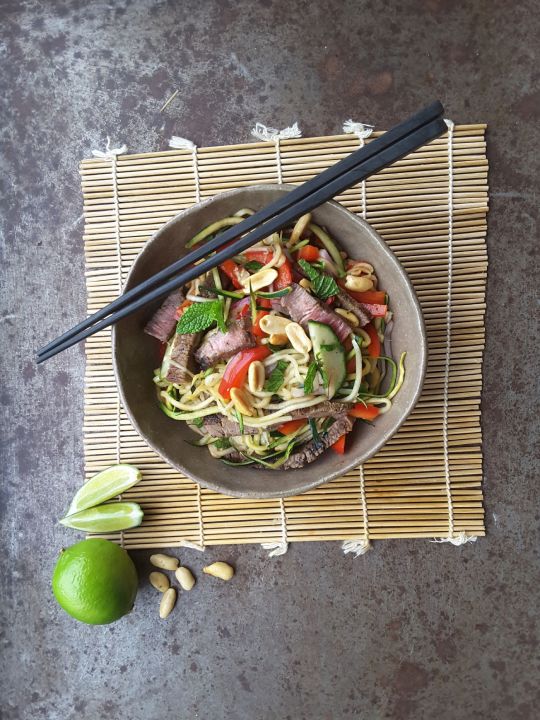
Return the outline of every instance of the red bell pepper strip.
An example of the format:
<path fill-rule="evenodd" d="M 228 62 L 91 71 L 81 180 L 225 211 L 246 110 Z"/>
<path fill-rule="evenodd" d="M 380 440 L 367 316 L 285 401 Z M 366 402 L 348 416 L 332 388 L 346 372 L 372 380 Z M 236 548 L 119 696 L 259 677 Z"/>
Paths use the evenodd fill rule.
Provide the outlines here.
<path fill-rule="evenodd" d="M 348 415 L 355 418 L 366 420 L 372 420 L 376 418 L 380 412 L 378 407 L 374 405 L 370 404 L 365 405 L 362 403 L 357 403 L 348 411 Z"/>
<path fill-rule="evenodd" d="M 229 277 L 233 284 L 235 288 L 239 289 L 243 287 L 238 275 L 239 267 L 232 259 L 227 259 L 219 266 L 222 271 Z"/>
<path fill-rule="evenodd" d="M 308 422 L 304 419 L 299 419 L 295 420 L 292 420 L 284 423 L 277 428 L 277 431 L 284 435 L 288 435 L 293 433 L 297 431 L 297 430 Z"/>
<path fill-rule="evenodd" d="M 250 301 L 249 296 L 233 303 L 230 310 L 230 318 L 233 320 L 244 317 L 248 314 L 250 307 Z"/>
<path fill-rule="evenodd" d="M 346 366 L 346 370 L 347 374 L 351 374 L 356 372 L 356 357 L 353 357 L 347 361 Z"/>
<path fill-rule="evenodd" d="M 288 259 L 277 269 L 278 274 L 273 284 L 274 290 L 279 290 L 288 287 L 292 284 L 293 280 L 293 276 L 291 264 Z"/>
<path fill-rule="evenodd" d="M 372 304 L 386 304 L 386 293 L 383 291 L 358 291 L 346 290 L 353 298 L 359 302 L 363 303 Z"/>
<path fill-rule="evenodd" d="M 270 299 L 257 297 L 256 301 L 258 306 L 259 306 L 266 309 L 271 309 L 272 307 L 272 303 Z"/>
<path fill-rule="evenodd" d="M 367 352 L 370 357 L 375 358 L 380 357 L 381 353 L 381 346 L 379 338 L 376 330 L 372 324 L 370 322 L 362 328 L 369 336 L 371 340 L 370 344 L 367 348 Z"/>
<path fill-rule="evenodd" d="M 333 444 L 332 443 L 331 447 L 337 454 L 343 455 L 345 452 L 345 442 L 346 436 L 344 433 L 343 435 L 339 437 L 337 441 Z"/>
<path fill-rule="evenodd" d="M 176 319 L 180 319 L 183 313 L 187 308 L 188 307 L 193 304 L 192 301 L 188 300 L 184 300 L 178 307 L 176 311 Z"/>
<path fill-rule="evenodd" d="M 298 250 L 297 258 L 306 260 L 308 262 L 312 262 L 316 261 L 319 257 L 319 249 L 315 246 L 308 244 Z"/>
<path fill-rule="evenodd" d="M 219 387 L 219 394 L 224 398 L 230 400 L 230 392 L 232 388 L 240 388 L 243 384 L 247 376 L 249 367 L 251 363 L 257 360 L 262 360 L 269 356 L 272 352 L 265 346 L 261 345 L 253 348 L 242 350 L 231 358 L 227 365 Z"/>
<path fill-rule="evenodd" d="M 266 250 L 262 249 L 249 249 L 244 252 L 244 256 L 250 261 L 256 261 L 261 263 L 264 265 L 268 263 L 271 259 L 273 255 L 273 251 Z"/>
<path fill-rule="evenodd" d="M 256 337 L 261 338 L 266 336 L 266 334 L 260 327 L 260 320 L 265 316 L 270 314 L 266 311 L 258 311 L 256 317 L 255 323 L 252 325 L 251 330 L 252 334 Z"/>
<path fill-rule="evenodd" d="M 383 317 L 387 314 L 388 306 L 384 304 L 362 303 L 362 308 L 368 312 L 372 317 Z"/>

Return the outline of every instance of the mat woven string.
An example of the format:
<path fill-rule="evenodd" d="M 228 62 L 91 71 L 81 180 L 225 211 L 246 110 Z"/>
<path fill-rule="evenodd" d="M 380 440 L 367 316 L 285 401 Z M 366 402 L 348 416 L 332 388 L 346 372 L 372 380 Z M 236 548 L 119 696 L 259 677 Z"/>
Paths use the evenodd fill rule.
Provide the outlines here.
<path fill-rule="evenodd" d="M 485 241 L 488 200 L 485 125 L 449 126 L 449 134 L 427 145 L 366 182 L 343 193 L 337 200 L 354 212 L 365 215 L 405 265 L 422 305 L 428 335 L 429 361 L 423 394 L 413 413 L 393 439 L 362 468 L 298 497 L 260 501 L 230 498 L 201 488 L 164 463 L 135 432 L 121 407 L 114 382 L 109 331 L 90 338 L 86 345 L 84 444 L 86 477 L 118 461 L 136 464 L 143 472 L 143 481 L 122 497 L 140 502 L 146 515 L 142 527 L 108 536 L 131 548 L 238 543 L 264 543 L 275 555 L 285 551 L 288 542 L 315 540 L 345 540 L 343 549 L 362 553 L 373 539 L 416 537 L 448 539 L 457 544 L 472 536 L 484 535 L 481 483 L 482 475 L 480 404 L 487 262 Z M 232 146 L 197 148 L 191 144 L 171 151 L 124 156 L 113 150 L 81 163 L 85 224 L 86 275 L 89 313 L 115 298 L 132 262 L 149 236 L 172 216 L 199 200 L 228 189 L 269 182 L 301 183 L 381 134 L 359 135 L 350 124 L 342 136 L 280 139 Z"/>

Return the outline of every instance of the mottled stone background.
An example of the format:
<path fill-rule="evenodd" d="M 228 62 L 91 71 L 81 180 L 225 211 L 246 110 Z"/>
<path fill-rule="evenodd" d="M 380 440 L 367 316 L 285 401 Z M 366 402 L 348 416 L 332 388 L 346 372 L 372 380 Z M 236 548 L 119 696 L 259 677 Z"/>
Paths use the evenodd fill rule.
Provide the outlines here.
<path fill-rule="evenodd" d="M 0 0 L 1 60 L 1 338 L 2 474 L 1 717 L 7 720 L 181 719 L 296 720 L 382 719 L 523 720 L 538 718 L 538 480 L 533 451 L 538 422 L 538 339 L 534 337 L 539 121 L 537 3 L 532 2 L 425 0 L 404 1 L 186 2 L 139 0 Z M 143 581 L 135 612 L 113 626 L 92 628 L 77 624 L 57 608 L 50 594 L 50 577 L 58 550 L 78 537 L 55 523 L 82 479 L 82 422 L 83 350 L 79 347 L 36 369 L 34 349 L 85 315 L 81 202 L 77 165 L 110 135 L 114 145 L 126 142 L 131 152 L 163 149 L 173 132 L 203 144 L 243 142 L 256 119 L 280 127 L 298 120 L 306 135 L 336 132 L 349 116 L 385 127 L 438 96 L 455 122 L 488 121 L 491 197 L 486 361 L 483 412 L 487 538 L 461 548 L 418 541 L 379 542 L 365 558 L 343 557 L 338 544 L 294 544 L 286 556 L 272 560 L 257 546 L 208 550 L 205 559 L 231 559 L 238 575 L 230 585 L 207 581 L 182 599 L 168 622 L 158 621 L 156 593 Z M 148 552 L 134 553 L 143 579 L 148 569 Z M 204 559 L 186 551 L 181 556 L 199 572 Z M 162 115 L 158 110 L 176 87 L 180 94 Z"/>

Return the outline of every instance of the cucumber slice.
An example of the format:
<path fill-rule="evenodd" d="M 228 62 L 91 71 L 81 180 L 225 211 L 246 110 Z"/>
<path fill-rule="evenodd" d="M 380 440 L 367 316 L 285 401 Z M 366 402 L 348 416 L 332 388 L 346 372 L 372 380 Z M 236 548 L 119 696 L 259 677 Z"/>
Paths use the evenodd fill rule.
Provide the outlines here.
<path fill-rule="evenodd" d="M 329 399 L 333 397 L 345 380 L 346 376 L 346 370 L 345 351 L 337 336 L 329 325 L 315 321 L 309 321 L 308 326 L 310 337 L 312 341 L 315 358 L 328 380 L 327 394 Z"/>

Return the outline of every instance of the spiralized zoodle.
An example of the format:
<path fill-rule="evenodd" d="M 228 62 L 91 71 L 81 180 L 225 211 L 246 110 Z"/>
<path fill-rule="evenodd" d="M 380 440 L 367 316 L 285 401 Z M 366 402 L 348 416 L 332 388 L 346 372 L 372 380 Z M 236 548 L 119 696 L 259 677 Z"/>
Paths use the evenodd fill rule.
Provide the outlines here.
<path fill-rule="evenodd" d="M 274 469 L 299 467 L 315 458 L 329 446 L 340 453 L 345 451 L 345 437 L 356 420 L 371 422 L 391 408 L 392 400 L 404 381 L 404 353 L 397 364 L 387 351 L 393 321 L 386 292 L 379 289 L 374 267 L 365 261 L 348 259 L 327 231 L 306 215 L 285 231 L 277 233 L 190 283 L 176 311 L 177 328 L 167 343 L 163 364 L 153 375 L 161 409 L 172 419 L 185 421 L 199 436 L 194 444 L 207 447 L 212 456 L 234 465 L 253 464 Z M 186 246 L 190 247 L 209 239 L 253 212 L 244 209 L 201 230 Z M 156 328 L 164 317 L 164 306 L 153 319 Z"/>

